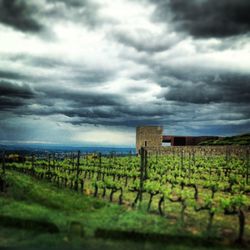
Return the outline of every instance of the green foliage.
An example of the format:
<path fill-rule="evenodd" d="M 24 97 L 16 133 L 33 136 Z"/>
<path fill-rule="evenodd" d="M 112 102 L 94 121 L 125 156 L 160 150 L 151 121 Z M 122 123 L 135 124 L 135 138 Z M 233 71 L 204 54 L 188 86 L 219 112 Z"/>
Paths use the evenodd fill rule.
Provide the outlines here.
<path fill-rule="evenodd" d="M 236 195 L 226 198 L 222 198 L 221 201 L 221 207 L 224 209 L 235 209 L 243 207 L 241 206 L 246 206 L 248 204 L 248 200 L 246 195 Z"/>
<path fill-rule="evenodd" d="M 241 207 L 245 212 L 249 203 L 249 198 L 248 194 L 250 189 L 246 176 L 247 170 L 247 162 L 245 157 L 240 157 L 236 154 L 230 154 L 225 150 L 223 153 L 218 154 L 214 153 L 205 153 L 201 151 L 197 151 L 194 158 L 190 152 L 186 153 L 180 153 L 180 151 L 174 154 L 166 155 L 150 156 L 147 160 L 147 165 L 145 175 L 141 180 L 140 161 L 140 157 L 115 157 L 89 158 L 81 158 L 78 173 L 76 164 L 69 159 L 64 159 L 49 165 L 48 161 L 36 159 L 32 168 L 31 159 L 27 159 L 25 163 L 19 163 L 15 162 L 6 164 L 6 168 L 30 174 L 41 179 L 45 179 L 52 182 L 61 187 L 71 188 L 79 191 L 80 182 L 82 181 L 82 185 L 81 190 L 82 194 L 97 194 L 104 199 L 114 194 L 112 201 L 127 204 L 140 203 L 140 208 L 145 207 L 145 204 L 149 204 L 150 210 L 154 211 L 157 209 L 162 216 L 166 203 L 174 213 L 180 211 L 179 207 L 182 207 L 182 216 L 187 211 L 194 210 L 198 211 L 207 210 L 210 215 L 218 211 L 223 213 L 225 209 L 235 212 Z M 44 196 L 35 196 L 37 190 L 27 189 L 27 185 L 19 186 L 15 183 L 15 187 L 11 188 L 14 197 L 17 192 L 20 200 L 27 197 L 54 209 L 62 209 L 61 206 L 65 206 L 65 210 L 71 210 L 64 203 L 64 197 L 57 196 L 54 198 L 45 199 L 50 190 L 44 190 Z M 99 205 L 92 204 L 91 209 L 98 209 Z M 142 190 L 143 197 L 139 199 Z M 18 186 L 18 190 L 14 191 Z"/>

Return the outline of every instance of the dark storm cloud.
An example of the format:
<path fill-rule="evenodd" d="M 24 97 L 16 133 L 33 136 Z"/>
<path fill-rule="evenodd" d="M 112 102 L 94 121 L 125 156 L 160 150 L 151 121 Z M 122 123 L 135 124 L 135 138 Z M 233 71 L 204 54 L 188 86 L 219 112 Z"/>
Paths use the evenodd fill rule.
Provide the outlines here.
<path fill-rule="evenodd" d="M 83 5 L 90 4 L 90 1 L 88 0 L 47 0 L 48 3 L 54 3 L 54 4 L 58 3 L 62 3 L 66 5 L 67 7 L 71 7 L 78 8 L 82 7 Z"/>
<path fill-rule="evenodd" d="M 250 124 L 244 121 L 244 119 L 248 119 L 249 116 L 241 105 L 237 104 L 233 106 L 229 104 L 216 104 L 210 108 L 197 104 L 188 103 L 184 105 L 176 103 L 167 102 L 161 107 L 169 110 L 164 112 L 158 109 L 160 107 L 154 107 L 151 112 L 147 112 L 147 109 L 142 107 L 135 107 L 131 105 L 129 107 L 122 109 L 116 107 L 112 107 L 111 112 L 106 111 L 101 108 L 86 110 L 81 113 L 81 116 L 74 116 L 75 119 L 66 122 L 75 125 L 89 124 L 111 126 L 124 126 L 132 128 L 141 125 L 161 125 L 163 126 L 167 124 L 169 128 L 173 126 L 180 132 L 187 127 L 190 131 L 200 133 L 198 128 L 205 123 L 210 122 L 214 123 L 215 119 L 221 123 L 230 122 L 234 122 L 237 120 L 243 120 L 238 124 Z M 212 133 L 214 132 L 210 130 L 208 134 Z"/>
<path fill-rule="evenodd" d="M 46 88 L 37 88 L 37 89 L 45 98 L 50 99 L 59 99 L 70 102 L 72 107 L 76 107 L 95 106 L 106 105 L 110 106 L 119 104 L 121 99 L 121 97 L 117 95 L 113 94 L 102 93 L 95 91 L 90 91 L 78 89 L 77 87 L 68 88 L 56 87 L 58 88 L 48 87 Z"/>
<path fill-rule="evenodd" d="M 30 85 L 24 84 L 20 85 L 15 83 L 4 81 L 0 81 L 0 95 L 3 96 L 14 97 L 18 97 L 26 99 L 26 98 L 28 99 L 34 97 L 34 93 L 30 87 L 28 86 Z"/>
<path fill-rule="evenodd" d="M 28 86 L 30 85 L 24 84 L 20 85 L 18 84 L 6 81 L 0 81 L 0 107 L 1 111 L 8 110 L 14 110 L 18 108 L 28 104 L 35 95 L 34 91 Z"/>
<path fill-rule="evenodd" d="M 64 79 L 69 81 L 81 84 L 92 86 L 107 82 L 109 80 L 113 79 L 115 76 L 115 72 L 110 70 L 92 69 L 84 69 L 84 67 L 78 67 L 72 67 L 70 71 L 70 74 L 66 77 L 64 77 Z"/>
<path fill-rule="evenodd" d="M 51 23 L 63 21 L 69 21 L 86 25 L 91 28 L 97 27 L 98 25 L 102 25 L 104 18 L 100 17 L 98 14 L 99 5 L 89 0 L 48 0 L 44 3 L 37 1 L 15 0 L 0 0 L 0 22 L 4 24 L 12 27 L 17 30 L 24 32 L 35 33 L 43 35 L 46 39 L 50 38 L 54 38 L 53 32 L 51 29 Z"/>
<path fill-rule="evenodd" d="M 96 125 L 115 126 L 119 126 L 134 127 L 143 124 L 148 125 L 159 124 L 163 124 L 163 114 L 167 115 L 168 111 L 158 110 L 159 107 L 145 108 L 145 106 L 136 107 L 128 103 L 123 103 L 123 105 L 121 104 L 114 106 L 106 106 L 94 107 L 80 108 L 72 110 L 65 111 L 64 114 L 74 119 L 66 122 L 76 125 L 91 124 Z M 158 116 L 161 115 L 161 117 Z"/>
<path fill-rule="evenodd" d="M 97 119 L 94 123 L 98 121 L 103 125 L 120 125 L 132 123 L 130 126 L 134 126 L 135 123 L 140 124 L 144 119 L 144 121 L 148 120 L 158 122 L 154 117 L 159 116 L 168 115 L 172 113 L 166 109 L 167 108 L 162 109 L 158 106 L 152 105 L 154 107 L 145 109 L 145 106 L 138 106 L 136 107 L 127 103 L 127 105 L 118 105 L 110 107 L 93 107 L 89 109 L 83 110 L 79 110 L 78 114 L 81 119 L 83 117 L 91 119 Z M 81 122 L 83 121 L 78 121 Z"/>
<path fill-rule="evenodd" d="M 25 32 L 39 32 L 43 29 L 43 25 L 34 17 L 38 12 L 38 8 L 34 5 L 30 5 L 30 1 L 18 0 L 0 0 L 0 22 L 1 22 L 14 28 Z"/>
<path fill-rule="evenodd" d="M 250 0 L 185 0 L 167 0 L 154 1 L 150 0 L 150 2 L 156 4 L 157 8 L 154 15 L 154 19 L 166 22 L 173 21 L 175 27 L 181 31 L 188 32 L 194 37 L 203 38 L 216 37 L 221 38 L 238 35 L 250 32 L 250 17 L 249 13 L 250 9 Z"/>
<path fill-rule="evenodd" d="M 175 78 L 171 75 L 165 76 L 165 82 L 162 78 L 162 88 L 168 87 L 168 91 L 163 92 L 159 97 L 161 101 L 145 105 L 134 105 L 121 94 L 111 94 L 91 91 L 75 88 L 44 86 L 37 86 L 34 91 L 27 85 L 22 85 L 6 82 L 1 82 L 1 92 L 4 98 L 1 98 L 1 104 L 2 110 L 10 110 L 17 115 L 34 115 L 38 116 L 59 115 L 63 115 L 71 118 L 66 122 L 76 125 L 88 124 L 112 126 L 123 126 L 132 127 L 144 124 L 150 125 L 154 124 L 163 125 L 167 123 L 168 125 L 181 124 L 184 122 L 189 122 L 190 117 L 196 121 L 205 121 L 214 119 L 215 113 L 203 115 L 196 114 L 195 110 L 202 109 L 200 105 L 209 104 L 224 104 L 223 108 L 219 107 L 216 111 L 216 114 L 224 114 L 223 120 L 232 120 L 239 119 L 232 114 L 241 114 L 241 117 L 249 118 L 249 113 L 248 109 L 244 108 L 249 102 L 249 76 L 245 75 L 219 75 L 202 77 L 207 81 L 192 81 Z M 39 104 L 34 109 L 31 104 Z M 160 79 L 159 74 L 156 79 Z M 231 115 L 226 115 L 229 111 Z"/>
<path fill-rule="evenodd" d="M 169 91 L 165 94 L 165 98 L 168 100 L 180 102 L 184 102 L 193 103 L 203 104 L 213 102 L 220 102 L 221 100 L 221 93 L 213 89 L 207 85 L 203 83 L 188 83 L 186 87 L 183 83 L 183 85 L 174 87 L 171 87 Z"/>
<path fill-rule="evenodd" d="M 159 116 L 156 120 L 156 116 L 173 114 L 168 108 L 157 105 L 153 105 L 147 108 L 143 105 L 135 106 L 130 104 L 126 98 L 120 94 L 113 94 L 81 90 L 75 88 L 44 86 L 36 87 L 34 92 L 26 85 L 20 87 L 15 84 L 6 83 L 2 90 L 9 100 L 5 99 L 5 110 L 9 111 L 11 109 L 13 114 L 20 116 L 23 115 L 42 116 L 57 115 L 63 115 L 71 118 L 67 122 L 74 125 L 87 124 L 116 126 L 119 125 L 132 127 L 143 123 L 151 124 L 159 122 Z M 34 108 L 32 104 L 37 104 Z"/>
<path fill-rule="evenodd" d="M 115 72 L 111 69 L 88 68 L 83 64 L 70 62 L 66 60 L 57 58 L 51 58 L 39 56 L 26 55 L 22 54 L 15 54 L 17 55 L 4 56 L 4 59 L 10 64 L 14 62 L 37 69 L 31 73 L 33 74 L 22 72 L 24 71 L 20 69 L 15 71 L 6 69 L 0 67 L 0 80 L 4 78 L 10 80 L 18 80 L 26 82 L 40 82 L 40 83 L 53 81 L 54 77 L 58 81 L 65 81 L 69 83 L 80 84 L 89 85 L 94 86 L 112 79 L 115 77 Z M 64 73 L 59 76 L 55 75 L 41 74 L 36 73 L 38 69 L 43 71 L 52 69 L 55 71 L 59 71 Z"/>
<path fill-rule="evenodd" d="M 123 95 L 106 93 L 98 91 L 98 86 L 114 77 L 114 71 L 101 69 L 89 68 L 83 65 L 66 61 L 62 59 L 54 58 L 49 58 L 20 54 L 15 55 L 5 56 L 4 60 L 11 63 L 14 62 L 27 67 L 33 67 L 33 71 L 29 70 L 25 74 L 25 70 L 8 71 L 0 70 L 1 111 L 10 111 L 17 116 L 21 116 L 25 115 L 30 116 L 64 115 L 70 118 L 79 117 L 82 121 L 88 119 L 92 119 L 95 125 L 94 119 L 113 119 L 114 115 L 110 114 L 122 103 L 126 103 Z M 20 84 L 23 82 L 29 82 L 32 89 L 26 84 Z M 50 69 L 56 72 L 55 76 L 51 74 Z M 57 76 L 57 72 L 63 72 L 63 74 Z M 4 112 L 0 116 L 5 117 Z M 49 77 L 45 72 L 48 70 Z M 39 73 L 40 69 L 43 74 Z M 44 84 L 46 81 L 47 85 Z"/>
<path fill-rule="evenodd" d="M 162 86 L 162 91 L 158 96 L 160 105 L 150 114 L 152 119 L 147 115 L 147 111 L 151 105 L 147 103 L 142 110 L 135 106 L 133 111 L 138 117 L 133 117 L 133 114 L 129 114 L 127 118 L 133 125 L 137 125 L 144 124 L 144 120 L 148 125 L 157 124 L 167 126 L 180 134 L 214 134 L 225 135 L 225 133 L 230 133 L 230 126 L 234 134 L 238 131 L 247 131 L 250 125 L 249 119 L 250 115 L 249 109 L 250 97 L 250 75 L 247 71 L 246 73 L 238 72 L 237 68 L 227 68 L 222 64 L 217 66 L 210 62 L 204 60 L 204 63 L 197 62 L 192 60 L 185 62 L 186 58 L 184 54 L 184 63 L 171 63 L 172 57 L 169 61 L 167 56 L 165 61 L 146 56 L 148 55 L 137 56 L 131 55 L 124 55 L 124 57 L 150 69 L 145 75 L 141 74 L 138 80 L 147 79 L 147 82 L 152 82 Z M 211 129 L 205 130 L 208 123 L 215 124 Z M 126 105 L 124 114 L 129 113 L 130 107 Z M 160 107 L 165 108 L 165 113 L 160 111 Z M 227 132 L 223 133 L 224 127 L 227 127 Z M 218 127 L 218 132 L 214 129 Z M 182 56 L 181 53 L 178 57 Z"/>
<path fill-rule="evenodd" d="M 140 116 L 156 118 L 154 117 L 159 116 L 167 116 L 173 114 L 175 114 L 174 113 L 171 106 L 166 107 L 165 105 L 155 104 L 148 105 L 146 109 L 144 105 L 136 105 L 138 106 L 131 105 L 121 106 L 117 107 L 117 112 L 118 112 L 122 115 L 124 115 L 128 117 L 133 117 L 133 119 Z"/>
<path fill-rule="evenodd" d="M 146 56 L 137 58 L 130 58 L 143 66 L 144 65 L 151 70 L 142 77 L 159 85 L 163 88 L 162 92 L 158 97 L 165 97 L 167 101 L 174 101 L 180 103 L 194 103 L 199 104 L 222 103 L 232 103 L 233 106 L 236 103 L 241 103 L 250 104 L 250 74 L 247 72 L 239 72 L 235 69 L 226 69 L 220 66 L 211 68 L 209 62 L 204 61 L 203 65 L 195 62 L 185 63 L 183 65 L 167 63 L 167 58 L 165 65 L 156 60 L 151 60 Z"/>
<path fill-rule="evenodd" d="M 17 80 L 22 80 L 26 79 L 26 76 L 20 73 L 6 70 L 1 70 L 0 68 L 0 79 L 3 78 Z"/>
<path fill-rule="evenodd" d="M 92 118 L 86 117 L 85 119 L 81 119 L 76 121 L 71 121 L 70 123 L 73 125 L 81 125 L 86 124 L 95 125 L 114 126 L 123 126 L 133 128 L 140 125 L 163 125 L 163 123 L 162 122 L 151 117 L 142 117 L 132 118 L 129 120 L 125 119 L 121 117 L 114 119 L 108 119 Z"/>
<path fill-rule="evenodd" d="M 143 124 L 151 125 L 156 124 L 163 124 L 164 117 L 169 117 L 169 115 L 174 115 L 172 108 L 152 104 L 151 107 L 145 108 L 145 105 L 141 105 L 137 106 L 130 104 L 123 99 L 122 102 L 116 105 L 108 106 L 107 105 L 103 106 L 81 107 L 82 108 L 77 107 L 62 111 L 63 114 L 69 117 L 76 118 L 67 122 L 74 125 L 91 124 L 98 125 L 117 126 L 121 126 L 134 127 Z"/>
<path fill-rule="evenodd" d="M 193 79 L 188 80 L 188 76 L 186 79 L 171 78 L 171 77 L 162 81 L 162 85 L 167 87 L 168 89 L 164 95 L 167 100 L 182 102 L 195 103 L 199 104 L 220 103 L 241 103 L 250 104 L 250 75 L 242 75 L 238 73 L 217 74 L 213 75 L 203 72 L 203 76 L 201 80 L 196 80 L 194 76 Z"/>
<path fill-rule="evenodd" d="M 38 116 L 59 115 L 64 115 L 71 118 L 76 117 L 80 118 L 81 120 L 88 119 L 109 119 L 114 118 L 116 108 L 119 106 L 123 98 L 120 96 L 113 94 L 83 91 L 72 88 L 58 88 L 48 87 L 38 88 L 34 91 L 27 85 L 18 85 L 14 83 L 0 81 L 0 85 L 1 101 L 0 100 L 1 111 L 12 111 L 13 114 L 20 115 L 34 115 Z M 39 105 L 34 108 L 31 104 L 35 104 Z"/>
<path fill-rule="evenodd" d="M 26 105 L 26 101 L 20 98 L 12 98 L 4 96 L 5 97 L 1 97 L 0 104 L 1 111 L 3 111 L 16 110 L 16 109 L 21 107 L 25 105 Z"/>

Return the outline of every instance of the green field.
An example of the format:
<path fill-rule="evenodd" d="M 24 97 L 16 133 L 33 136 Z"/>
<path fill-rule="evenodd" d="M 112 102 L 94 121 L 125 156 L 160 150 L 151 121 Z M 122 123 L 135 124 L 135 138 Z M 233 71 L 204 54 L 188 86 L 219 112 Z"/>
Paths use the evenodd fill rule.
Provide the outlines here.
<path fill-rule="evenodd" d="M 89 249 L 109 248 L 156 249 L 203 249 L 223 249 L 248 248 L 250 241 L 250 216 L 249 209 L 250 201 L 249 194 L 250 190 L 249 181 L 249 160 L 245 150 L 241 149 L 233 150 L 217 153 L 210 151 L 203 152 L 199 149 L 184 151 L 177 150 L 167 154 L 151 154 L 149 150 L 146 158 L 133 156 L 102 156 L 97 154 L 87 155 L 81 155 L 73 154 L 61 156 L 48 155 L 44 158 L 39 156 L 27 156 L 21 163 L 14 154 L 6 156 L 6 173 L 2 177 L 7 185 L 0 197 L 1 206 L 0 211 L 1 221 L 0 247 L 7 247 L 68 247 L 85 247 Z"/>

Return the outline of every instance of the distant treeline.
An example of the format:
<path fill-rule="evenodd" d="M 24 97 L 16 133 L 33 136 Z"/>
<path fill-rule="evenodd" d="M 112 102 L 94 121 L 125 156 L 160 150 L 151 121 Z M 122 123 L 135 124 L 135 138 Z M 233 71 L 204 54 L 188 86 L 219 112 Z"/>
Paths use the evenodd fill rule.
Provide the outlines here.
<path fill-rule="evenodd" d="M 225 137 L 217 139 L 212 139 L 204 141 L 198 144 L 201 145 L 250 145 L 250 133 L 246 133 L 248 134 L 239 135 L 230 137 Z"/>

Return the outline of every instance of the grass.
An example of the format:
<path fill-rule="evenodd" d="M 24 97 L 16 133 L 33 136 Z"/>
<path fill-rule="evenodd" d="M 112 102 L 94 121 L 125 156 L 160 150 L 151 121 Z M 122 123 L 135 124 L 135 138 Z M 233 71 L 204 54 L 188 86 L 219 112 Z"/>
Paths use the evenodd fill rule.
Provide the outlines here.
<path fill-rule="evenodd" d="M 193 222 L 189 219 L 186 229 L 182 230 L 178 224 L 176 218 L 170 219 L 163 218 L 156 214 L 146 212 L 146 202 L 141 205 L 140 209 L 133 210 L 128 206 L 122 206 L 89 196 L 83 195 L 67 189 L 60 189 L 47 182 L 35 179 L 26 175 L 9 171 L 7 173 L 7 181 L 9 186 L 7 192 L 0 195 L 0 215 L 4 218 L 17 218 L 27 223 L 21 228 L 17 225 L 16 227 L 7 227 L 0 223 L 0 247 L 17 247 L 18 249 L 37 248 L 41 249 L 50 247 L 65 248 L 102 249 L 166 249 L 166 243 L 161 242 L 147 241 L 115 240 L 103 237 L 99 238 L 94 237 L 97 229 L 103 229 L 112 232 L 130 232 L 166 235 L 174 237 L 184 235 L 191 238 L 182 244 L 169 241 L 167 245 L 167 249 L 193 249 L 192 240 L 196 238 L 201 238 L 205 236 L 200 231 L 194 232 Z M 50 223 L 58 228 L 60 232 L 56 234 L 50 234 L 45 231 L 37 231 L 36 228 L 24 227 L 31 221 L 38 222 L 46 222 Z M 197 249 L 209 249 L 209 247 L 197 246 Z M 214 246 L 210 249 L 222 249 L 221 245 L 217 247 Z M 226 250 L 232 247 L 224 246 Z M 85 232 L 83 237 L 82 229 Z"/>

